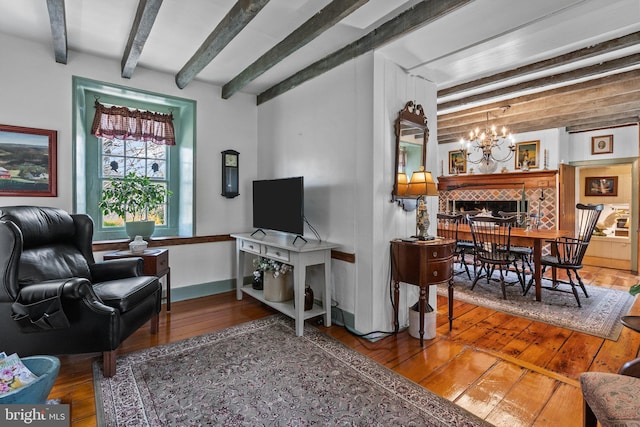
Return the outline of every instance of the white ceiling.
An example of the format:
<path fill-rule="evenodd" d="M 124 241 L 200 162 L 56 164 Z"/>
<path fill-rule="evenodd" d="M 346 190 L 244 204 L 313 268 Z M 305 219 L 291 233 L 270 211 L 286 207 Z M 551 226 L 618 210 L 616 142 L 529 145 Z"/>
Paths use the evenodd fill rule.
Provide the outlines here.
<path fill-rule="evenodd" d="M 640 30 L 640 0 L 476 0 L 444 17 L 380 48 L 379 52 L 411 73 L 434 82 L 441 89 L 566 53 Z M 237 0 L 164 0 L 138 63 L 140 67 L 177 74 Z M 330 2 L 330 0 L 271 0 L 249 24 L 195 79 L 221 86 L 228 82 L 259 57 Z M 68 46 L 68 64 L 72 63 L 77 55 L 84 52 L 121 60 L 138 4 L 135 0 L 65 0 Z M 371 0 L 358 10 L 243 88 L 242 92 L 258 94 L 325 56 L 358 39 L 420 1 L 390 0 Z M 50 46 L 51 61 L 55 61 L 46 0 L 0 0 L 0 32 L 35 41 Z M 640 46 L 564 67 L 563 71 L 639 52 Z M 536 76 L 555 74 L 559 70 L 550 70 Z M 0 51 L 12 46 L 0 46 Z M 509 85 L 514 81 L 494 86 Z"/>

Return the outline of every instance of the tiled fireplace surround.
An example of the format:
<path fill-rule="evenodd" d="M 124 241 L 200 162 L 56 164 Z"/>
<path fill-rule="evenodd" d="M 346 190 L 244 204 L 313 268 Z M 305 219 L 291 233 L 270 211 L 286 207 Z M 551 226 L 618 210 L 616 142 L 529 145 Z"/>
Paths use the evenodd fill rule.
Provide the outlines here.
<path fill-rule="evenodd" d="M 522 172 L 487 175 L 471 175 L 439 177 L 439 211 L 449 211 L 452 207 L 452 201 L 521 201 L 523 190 L 528 203 L 528 210 L 530 214 L 543 214 L 539 225 L 540 229 L 552 229 L 556 227 L 557 218 L 556 211 L 557 190 L 555 183 L 556 171 L 548 171 L 544 172 Z"/>

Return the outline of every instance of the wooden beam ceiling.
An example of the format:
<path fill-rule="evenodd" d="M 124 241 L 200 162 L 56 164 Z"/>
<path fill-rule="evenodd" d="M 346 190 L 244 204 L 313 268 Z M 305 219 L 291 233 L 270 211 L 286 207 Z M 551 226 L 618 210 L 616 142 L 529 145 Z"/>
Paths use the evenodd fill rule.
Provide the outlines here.
<path fill-rule="evenodd" d="M 262 9 L 270 0 L 238 0 L 226 16 L 221 21 L 196 52 L 176 75 L 175 80 L 178 87 L 182 89 L 203 69 L 217 56 L 220 52 Z"/>
<path fill-rule="evenodd" d="M 227 99 L 247 84 L 264 73 L 291 54 L 308 43 L 370 0 L 334 0 L 326 6 L 253 63 L 222 87 L 222 98 Z"/>
<path fill-rule="evenodd" d="M 618 50 L 634 46 L 640 43 L 640 32 L 636 32 L 621 37 L 558 56 L 489 76 L 460 84 L 451 87 L 438 90 L 438 98 L 457 94 L 472 89 L 476 89 L 506 81 L 513 78 L 520 77 L 551 69 L 578 61 L 609 53 Z"/>
<path fill-rule="evenodd" d="M 131 78 L 132 75 L 154 23 L 163 0 L 139 0 L 136 16 L 132 25 L 127 44 L 121 62 L 121 76 L 124 78 Z"/>
<path fill-rule="evenodd" d="M 537 93 L 513 98 L 451 113 L 438 115 L 438 143 L 449 143 L 458 141 L 467 135 L 471 129 L 478 127 L 485 129 L 488 111 L 490 124 L 494 124 L 499 128 L 506 125 L 511 133 L 519 133 L 546 129 L 567 127 L 570 131 L 575 131 L 637 123 L 640 115 L 640 70 L 629 71 Z"/>
<path fill-rule="evenodd" d="M 451 12 L 473 1 L 474 0 L 430 0 L 419 3 L 354 42 L 323 58 L 259 94 L 257 98 L 258 105 L 263 103 L 309 80 L 346 62 L 378 47 L 408 32 L 434 21 Z"/>
<path fill-rule="evenodd" d="M 67 46 L 67 34 L 65 8 L 65 4 L 64 0 L 47 0 L 47 4 L 53 43 L 55 59 L 56 63 L 66 64 L 68 51 Z"/>

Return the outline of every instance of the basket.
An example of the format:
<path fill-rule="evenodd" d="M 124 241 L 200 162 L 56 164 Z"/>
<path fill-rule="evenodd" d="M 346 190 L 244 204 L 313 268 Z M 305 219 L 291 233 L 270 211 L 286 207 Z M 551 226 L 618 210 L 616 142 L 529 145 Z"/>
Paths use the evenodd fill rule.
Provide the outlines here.
<path fill-rule="evenodd" d="M 11 392 L 0 394 L 0 404 L 43 404 L 45 403 L 59 372 L 60 362 L 58 358 L 51 356 L 31 356 L 20 359 L 28 369 L 35 374 L 38 378 L 32 382 Z"/>

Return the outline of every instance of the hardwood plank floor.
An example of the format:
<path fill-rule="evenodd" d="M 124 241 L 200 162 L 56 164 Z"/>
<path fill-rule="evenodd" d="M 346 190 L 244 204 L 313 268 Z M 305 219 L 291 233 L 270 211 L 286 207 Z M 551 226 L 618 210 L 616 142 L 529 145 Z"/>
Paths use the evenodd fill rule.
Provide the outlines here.
<path fill-rule="evenodd" d="M 456 301 L 454 328 L 449 333 L 446 315 L 446 298 L 438 297 L 437 337 L 420 347 L 419 341 L 409 336 L 407 330 L 373 343 L 353 335 L 340 326 L 318 327 L 324 332 L 385 366 L 443 396 L 497 426 L 582 426 L 582 400 L 578 379 L 580 373 L 586 371 L 617 372 L 624 362 L 638 357 L 640 334 L 625 328 L 616 342 L 508 315 Z M 199 335 L 273 314 L 272 309 L 247 296 L 241 301 L 235 300 L 235 291 L 220 295 L 173 303 L 171 315 L 162 311 L 159 335 L 150 335 L 148 327 L 143 327 L 122 344 L 117 353 L 126 353 Z M 71 405 L 72 426 L 96 426 L 95 398 L 92 375 L 92 363 L 100 358 L 99 354 L 61 356 L 61 371 L 50 396 Z M 623 271 L 586 266 L 582 274 L 585 283 L 625 290 L 639 281 L 639 276 Z M 636 302 L 629 313 L 640 314 L 640 303 Z"/>

